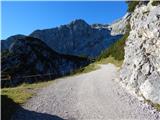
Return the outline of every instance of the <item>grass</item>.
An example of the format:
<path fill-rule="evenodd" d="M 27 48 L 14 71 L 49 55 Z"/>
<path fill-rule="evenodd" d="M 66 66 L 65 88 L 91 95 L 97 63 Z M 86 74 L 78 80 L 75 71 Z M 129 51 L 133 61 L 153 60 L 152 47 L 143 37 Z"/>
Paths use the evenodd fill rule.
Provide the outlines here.
<path fill-rule="evenodd" d="M 98 69 L 101 67 L 99 66 L 95 63 L 92 63 L 87 66 L 79 69 L 71 73 L 71 75 L 75 75 L 83 73 L 87 73 Z"/>
<path fill-rule="evenodd" d="M 16 103 L 21 104 L 25 103 L 26 101 L 34 95 L 35 90 L 39 89 L 48 85 L 53 81 L 48 81 L 50 82 L 42 82 L 31 84 L 23 84 L 17 87 L 11 88 L 5 88 L 1 89 L 1 95 L 6 95 L 10 98 Z"/>
<path fill-rule="evenodd" d="M 18 107 L 20 107 L 20 105 L 24 103 L 36 93 L 35 91 L 39 89 L 47 86 L 54 81 L 48 81 L 46 82 L 42 82 L 31 84 L 23 84 L 17 87 L 11 88 L 5 88 L 1 89 L 1 104 L 2 116 L 2 120 L 10 120 L 11 118 L 11 117 Z"/>
<path fill-rule="evenodd" d="M 101 63 L 103 64 L 110 63 L 114 64 L 118 67 L 121 67 L 122 64 L 124 59 L 124 53 L 125 55 L 124 51 L 125 53 L 124 46 L 125 48 L 125 43 L 129 35 L 129 33 L 130 32 L 127 32 L 122 38 L 118 40 L 108 48 L 101 53 L 101 54 L 96 60 L 97 63 Z M 130 27 L 128 24 L 127 28 L 128 30 L 129 31 Z"/>
<path fill-rule="evenodd" d="M 154 0 L 152 3 L 153 7 L 154 6 L 160 5 L 160 1 L 156 0 Z"/>
<path fill-rule="evenodd" d="M 98 61 L 97 62 L 97 63 L 102 64 L 112 63 L 113 64 L 118 67 L 121 67 L 123 62 L 123 60 L 116 60 L 114 57 L 110 56 L 109 57 L 102 59 Z"/>
<path fill-rule="evenodd" d="M 108 48 L 101 53 L 101 55 L 96 59 L 99 61 L 102 59 L 106 58 L 110 56 L 114 58 L 115 60 L 120 61 L 124 59 L 124 49 L 125 43 L 129 35 L 129 33 L 126 33 L 122 38 L 118 40 Z"/>
<path fill-rule="evenodd" d="M 160 104 L 154 103 L 149 100 L 148 100 L 144 98 L 144 102 L 149 104 L 153 107 L 158 111 L 160 111 Z"/>

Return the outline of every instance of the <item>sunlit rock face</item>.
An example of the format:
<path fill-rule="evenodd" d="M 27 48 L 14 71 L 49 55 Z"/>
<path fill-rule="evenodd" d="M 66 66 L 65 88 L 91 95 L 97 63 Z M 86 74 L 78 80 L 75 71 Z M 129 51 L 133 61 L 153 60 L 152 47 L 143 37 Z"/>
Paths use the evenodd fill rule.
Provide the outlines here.
<path fill-rule="evenodd" d="M 60 26 L 60 27 L 49 29 L 41 30 L 37 30 L 33 32 L 30 36 L 41 39 L 42 40 L 50 47 L 54 50 L 60 53 L 68 54 L 73 55 L 80 56 L 84 56 L 93 58 L 97 57 L 100 53 L 110 45 L 120 38 L 123 35 L 117 34 L 119 35 L 111 35 L 111 30 L 108 29 L 108 25 L 103 25 L 97 24 L 91 25 L 87 24 L 84 20 L 79 19 L 74 21 L 73 21 L 69 24 Z"/>
<path fill-rule="evenodd" d="M 112 30 L 111 31 L 111 35 L 115 35 L 113 36 L 117 35 L 124 34 L 126 33 L 128 28 L 126 26 L 128 25 L 130 17 L 131 17 L 131 13 L 126 13 L 124 17 L 114 22 L 109 26 L 108 25 L 108 29 Z"/>
<path fill-rule="evenodd" d="M 136 93 L 143 96 L 147 99 L 150 100 L 155 103 L 159 103 L 160 105 L 160 5 L 154 6 L 152 6 L 150 2 L 146 5 L 142 4 L 138 7 L 134 11 L 131 16 L 130 22 L 131 28 L 130 34 L 126 43 L 125 52 L 125 58 L 120 77 L 121 77 L 122 82 L 130 89 L 132 89 Z"/>
<path fill-rule="evenodd" d="M 15 85 L 19 83 L 28 82 L 33 82 L 32 80 L 24 78 L 25 79 L 19 79 L 19 78 L 27 76 L 37 75 L 41 75 L 50 74 L 52 77 L 52 79 L 68 74 L 84 66 L 88 65 L 90 61 L 86 58 L 81 58 L 79 57 L 66 55 L 60 54 L 54 51 L 50 48 L 42 41 L 36 38 L 30 37 L 24 37 L 22 40 L 22 38 L 15 41 L 11 44 L 8 50 L 5 54 L 2 55 L 2 61 L 1 65 L 2 75 L 10 75 Z"/>

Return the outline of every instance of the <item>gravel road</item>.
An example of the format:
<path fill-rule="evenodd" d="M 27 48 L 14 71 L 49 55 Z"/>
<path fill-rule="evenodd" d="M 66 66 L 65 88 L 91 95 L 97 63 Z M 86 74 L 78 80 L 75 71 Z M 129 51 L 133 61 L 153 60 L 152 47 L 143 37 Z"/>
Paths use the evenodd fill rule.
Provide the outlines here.
<path fill-rule="evenodd" d="M 37 93 L 37 95 L 32 98 L 20 109 L 15 114 L 12 119 L 15 120 L 73 120 L 160 120 L 160 113 L 154 110 L 148 105 L 144 104 L 131 95 L 115 81 L 115 78 L 118 78 L 118 71 L 115 66 L 111 64 L 101 65 L 101 68 L 95 71 L 89 73 L 58 79 L 52 84 L 45 88 L 44 88 Z"/>

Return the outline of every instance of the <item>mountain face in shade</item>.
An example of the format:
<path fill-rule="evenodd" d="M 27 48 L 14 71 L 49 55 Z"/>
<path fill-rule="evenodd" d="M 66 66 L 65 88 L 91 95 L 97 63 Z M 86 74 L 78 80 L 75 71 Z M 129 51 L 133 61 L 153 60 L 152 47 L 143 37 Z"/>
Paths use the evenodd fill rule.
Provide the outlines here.
<path fill-rule="evenodd" d="M 103 26 L 98 24 L 94 25 L 90 25 L 88 24 L 83 20 L 79 19 L 74 21 L 69 24 L 60 26 L 60 27 L 50 29 L 38 30 L 37 30 L 30 34 L 30 36 L 41 39 L 43 41 L 51 48 L 56 51 L 60 53 L 73 55 L 80 56 L 92 57 L 92 58 L 96 57 L 105 49 L 121 37 L 121 35 L 117 35 L 113 36 L 112 37 L 111 32 L 107 27 L 107 25 L 103 27 L 101 27 Z"/>
<path fill-rule="evenodd" d="M 15 84 L 19 83 L 24 82 L 24 79 L 20 80 L 15 78 L 26 76 L 41 74 L 50 74 L 54 77 L 51 78 L 54 78 L 65 75 L 75 70 L 88 64 L 89 64 L 89 60 L 85 58 L 60 54 L 54 51 L 50 48 L 42 41 L 36 38 L 30 37 L 25 37 L 15 41 L 10 45 L 9 49 L 2 54 L 2 61 L 1 65 L 2 75 L 8 75 L 12 77 Z"/>
<path fill-rule="evenodd" d="M 5 40 L 1 40 L 1 50 L 2 52 L 6 50 L 8 50 L 8 49 L 13 42 L 19 39 L 22 39 L 27 36 L 19 34 L 17 35 L 11 36 L 9 37 Z"/>
<path fill-rule="evenodd" d="M 36 30 L 29 35 L 32 37 L 37 38 L 43 41 L 44 42 L 51 48 L 59 53 L 72 55 L 79 56 L 95 58 L 96 57 L 105 49 L 108 47 L 122 36 L 123 35 L 111 35 L 112 29 L 110 29 L 109 25 L 95 24 L 91 25 L 87 24 L 84 20 L 79 19 L 74 21 L 66 25 L 62 25 L 59 27 L 48 29 L 40 30 Z M 25 37 L 24 35 L 14 35 L 16 36 L 12 36 L 5 40 L 3 40 L 1 41 L 2 45 L 1 49 L 2 51 L 7 50 L 12 43 L 12 42 L 17 40 L 17 39 Z"/>

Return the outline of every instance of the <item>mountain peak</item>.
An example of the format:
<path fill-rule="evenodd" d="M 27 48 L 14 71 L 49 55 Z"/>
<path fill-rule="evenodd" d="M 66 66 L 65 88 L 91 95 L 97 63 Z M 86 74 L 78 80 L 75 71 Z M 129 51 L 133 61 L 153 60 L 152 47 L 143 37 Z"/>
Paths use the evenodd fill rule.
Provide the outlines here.
<path fill-rule="evenodd" d="M 73 21 L 69 24 L 72 25 L 76 25 L 85 26 L 89 26 L 89 24 L 85 21 L 82 19 L 77 19 Z"/>

